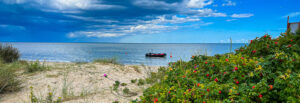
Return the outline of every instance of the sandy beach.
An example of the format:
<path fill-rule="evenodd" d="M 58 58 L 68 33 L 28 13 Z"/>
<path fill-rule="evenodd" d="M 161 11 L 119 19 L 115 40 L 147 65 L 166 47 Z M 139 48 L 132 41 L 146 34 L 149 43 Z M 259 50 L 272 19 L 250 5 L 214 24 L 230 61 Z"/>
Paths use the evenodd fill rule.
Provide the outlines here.
<path fill-rule="evenodd" d="M 156 72 L 159 67 L 155 66 L 129 65 L 106 64 L 96 63 L 71 63 L 47 62 L 45 63 L 50 69 L 45 71 L 41 71 L 32 73 L 26 73 L 22 70 L 18 71 L 18 77 L 22 82 L 21 86 L 23 87 L 18 92 L 7 93 L 0 95 L 0 103 L 30 103 L 30 91 L 31 93 L 30 87 L 33 87 L 33 92 L 38 99 L 46 98 L 49 92 L 53 93 L 53 99 L 64 98 L 62 102 L 69 103 L 111 103 L 115 101 L 118 101 L 122 103 L 127 103 L 132 100 L 136 99 L 142 95 L 143 90 L 147 88 L 150 84 L 141 85 L 137 85 L 137 83 L 132 83 L 131 80 L 140 79 L 144 79 L 152 72 Z M 111 90 L 116 80 L 124 84 L 119 86 L 118 90 Z M 131 91 L 127 94 L 123 93 L 124 88 L 127 88 Z M 107 77 L 103 76 L 107 73 Z"/>

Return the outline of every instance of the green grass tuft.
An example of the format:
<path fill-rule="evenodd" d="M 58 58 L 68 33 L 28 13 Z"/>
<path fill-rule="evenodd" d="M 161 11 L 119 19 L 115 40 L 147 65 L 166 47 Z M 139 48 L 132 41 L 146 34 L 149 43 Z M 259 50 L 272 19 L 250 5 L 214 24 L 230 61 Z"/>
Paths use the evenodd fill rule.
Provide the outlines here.
<path fill-rule="evenodd" d="M 119 65 L 120 63 L 119 64 L 116 57 L 112 57 L 114 58 L 102 58 L 96 59 L 92 62 L 96 63 L 109 64 L 115 64 Z"/>
<path fill-rule="evenodd" d="M 26 68 L 25 68 L 27 73 L 31 73 L 39 71 L 43 71 L 48 69 L 50 68 L 44 65 L 46 64 L 42 63 L 41 64 L 38 60 L 34 62 L 29 62 L 31 63 L 27 64 Z"/>

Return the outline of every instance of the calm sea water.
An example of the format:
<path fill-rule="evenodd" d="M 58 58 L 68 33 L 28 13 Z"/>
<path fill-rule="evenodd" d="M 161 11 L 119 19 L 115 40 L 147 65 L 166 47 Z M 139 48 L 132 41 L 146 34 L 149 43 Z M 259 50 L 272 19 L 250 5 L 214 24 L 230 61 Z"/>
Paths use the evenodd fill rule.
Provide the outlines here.
<path fill-rule="evenodd" d="M 26 60 L 41 60 L 63 62 L 83 62 L 81 61 L 89 62 L 95 59 L 100 58 L 109 58 L 116 57 L 120 63 L 125 64 L 134 64 L 157 65 L 166 65 L 169 63 L 167 62 L 176 61 L 181 59 L 185 61 L 190 60 L 191 56 L 197 54 L 202 54 L 207 53 L 207 55 L 223 54 L 224 53 L 230 52 L 230 44 L 220 43 L 212 43 L 190 44 L 136 44 L 114 43 L 11 43 L 14 47 L 18 48 L 21 54 L 21 59 Z M 163 58 L 148 58 L 144 55 L 148 52 L 167 53 L 167 57 Z M 233 50 L 240 47 L 246 44 L 232 44 Z M 172 55 L 172 58 L 169 56 Z"/>

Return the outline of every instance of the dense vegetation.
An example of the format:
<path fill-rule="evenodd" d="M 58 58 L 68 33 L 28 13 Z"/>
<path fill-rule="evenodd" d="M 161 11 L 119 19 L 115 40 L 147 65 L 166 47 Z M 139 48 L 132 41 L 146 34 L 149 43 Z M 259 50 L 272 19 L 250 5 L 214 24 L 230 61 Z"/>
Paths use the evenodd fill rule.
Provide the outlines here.
<path fill-rule="evenodd" d="M 139 102 L 167 103 L 182 102 L 182 103 L 229 102 L 291 102 L 293 103 L 300 102 L 300 76 L 299 72 L 300 64 L 300 31 L 295 34 L 287 32 L 275 39 L 273 39 L 267 34 L 262 37 L 252 40 L 249 44 L 237 49 L 235 53 L 230 53 L 221 55 L 209 56 L 197 55 L 199 56 L 193 56 L 189 62 L 179 61 L 170 63 L 168 67 L 163 69 L 166 70 L 165 74 L 161 80 L 149 88 L 145 90 L 143 96 L 141 96 Z M 137 102 L 138 100 L 132 101 Z"/>
<path fill-rule="evenodd" d="M 4 45 L 0 43 L 0 58 L 3 62 L 10 63 L 15 61 L 19 59 L 20 55 L 18 50 L 10 45 L 8 44 L 4 44 Z"/>
<path fill-rule="evenodd" d="M 0 94 L 8 92 L 11 92 L 19 90 L 21 88 L 20 84 L 21 86 L 22 81 L 18 79 L 18 73 L 15 73 L 19 70 L 25 70 L 27 74 L 28 73 L 33 73 L 33 72 L 46 70 L 48 68 L 44 65 L 40 65 L 42 64 L 38 61 L 34 62 L 20 61 L 19 60 L 20 55 L 18 49 L 11 46 L 12 45 L 6 44 L 1 44 L 0 42 Z"/>
<path fill-rule="evenodd" d="M 11 92 L 19 89 L 20 87 L 20 81 L 16 79 L 17 75 L 15 73 L 16 69 L 17 71 L 18 64 L 11 62 L 17 61 L 19 58 L 19 53 L 17 49 L 12 47 L 11 45 L 6 44 L 4 45 L 0 43 L 0 94 L 6 92 Z"/>

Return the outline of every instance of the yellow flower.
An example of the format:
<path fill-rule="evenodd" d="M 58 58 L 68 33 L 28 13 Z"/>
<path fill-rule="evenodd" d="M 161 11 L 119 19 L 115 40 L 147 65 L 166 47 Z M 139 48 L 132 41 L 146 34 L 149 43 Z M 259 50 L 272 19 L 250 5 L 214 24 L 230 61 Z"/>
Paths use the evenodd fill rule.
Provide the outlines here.
<path fill-rule="evenodd" d="M 287 69 L 287 73 L 291 73 L 291 70 L 289 69 Z"/>
<path fill-rule="evenodd" d="M 285 79 L 285 75 L 281 75 L 280 78 Z"/>
<path fill-rule="evenodd" d="M 250 72 L 250 77 L 253 77 L 254 76 L 253 72 Z"/>
<path fill-rule="evenodd" d="M 256 68 L 254 69 L 257 71 L 259 71 L 263 69 L 261 65 L 260 65 Z"/>
<path fill-rule="evenodd" d="M 236 89 L 236 87 L 233 87 L 233 89 Z"/>
<path fill-rule="evenodd" d="M 286 77 L 287 80 L 290 76 L 288 73 L 285 73 Z"/>
<path fill-rule="evenodd" d="M 231 90 L 230 88 L 229 93 L 232 93 L 232 89 Z"/>
<path fill-rule="evenodd" d="M 170 66 L 169 70 L 172 71 L 173 70 Z"/>

